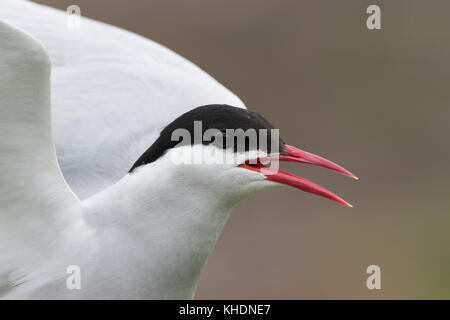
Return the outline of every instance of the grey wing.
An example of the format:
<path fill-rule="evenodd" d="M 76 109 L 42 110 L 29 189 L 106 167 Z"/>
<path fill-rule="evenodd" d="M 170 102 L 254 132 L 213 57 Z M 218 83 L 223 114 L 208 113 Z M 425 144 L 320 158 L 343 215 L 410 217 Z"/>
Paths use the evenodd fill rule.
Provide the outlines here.
<path fill-rule="evenodd" d="M 58 159 L 65 178 L 78 197 L 83 199 L 98 192 L 111 185 L 123 177 L 138 158 L 154 141 L 162 128 L 179 115 L 197 106 L 208 104 L 221 103 L 245 107 L 240 99 L 202 70 L 187 60 L 157 43 L 122 29 L 81 17 L 80 29 L 68 29 L 66 12 L 22 0 L 1 0 L 0 5 L 0 18 L 24 29 L 41 41 L 49 52 L 52 66 L 52 85 L 53 128 Z"/>

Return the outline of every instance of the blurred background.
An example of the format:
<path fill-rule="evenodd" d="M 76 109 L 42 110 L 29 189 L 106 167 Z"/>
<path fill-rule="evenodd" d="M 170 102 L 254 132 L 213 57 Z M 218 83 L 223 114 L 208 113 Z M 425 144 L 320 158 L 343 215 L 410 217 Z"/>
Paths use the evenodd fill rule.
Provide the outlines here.
<path fill-rule="evenodd" d="M 394 1 L 332 0 L 310 1 L 290 0 L 127 0 L 37 0 L 37 2 L 65 10 L 70 4 L 80 5 L 82 15 L 121 27 L 145 36 L 170 48 L 198 65 L 239 96 L 249 108 L 263 114 L 277 126 L 286 142 L 336 161 L 359 176 L 358 182 L 322 169 L 298 165 L 284 165 L 284 169 L 318 183 L 336 192 L 356 207 L 351 209 L 287 187 L 282 187 L 257 195 L 241 204 L 234 210 L 208 262 L 197 292 L 198 299 L 355 299 L 366 298 L 373 299 L 450 298 L 450 127 L 450 38 L 449 1 L 398 0 Z M 368 30 L 366 9 L 371 3 L 381 6 L 382 30 Z M 373 263 L 381 267 L 381 290 L 368 290 L 366 268 Z"/>

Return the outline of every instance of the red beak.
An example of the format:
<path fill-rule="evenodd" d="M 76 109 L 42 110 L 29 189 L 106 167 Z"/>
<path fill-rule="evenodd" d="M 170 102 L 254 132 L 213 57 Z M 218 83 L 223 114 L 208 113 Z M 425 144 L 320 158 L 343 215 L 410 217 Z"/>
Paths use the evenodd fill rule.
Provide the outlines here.
<path fill-rule="evenodd" d="M 313 193 L 332 200 L 350 207 L 352 207 L 352 205 L 326 189 L 312 182 L 289 173 L 274 169 L 264 165 L 259 161 L 256 165 L 250 164 L 249 161 L 239 166 L 243 168 L 261 173 L 265 175 L 267 180 L 273 181 L 279 183 L 288 185 L 302 190 L 306 192 Z M 288 145 L 285 145 L 285 154 L 273 155 L 260 159 L 261 161 L 272 160 L 303 163 L 323 167 L 343 174 L 353 178 L 358 179 L 354 174 L 340 166 L 324 158 Z"/>

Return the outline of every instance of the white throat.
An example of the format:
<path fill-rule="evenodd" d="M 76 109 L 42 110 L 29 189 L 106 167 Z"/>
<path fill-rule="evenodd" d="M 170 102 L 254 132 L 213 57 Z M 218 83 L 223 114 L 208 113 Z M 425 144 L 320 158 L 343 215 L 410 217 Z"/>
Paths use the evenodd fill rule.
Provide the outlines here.
<path fill-rule="evenodd" d="M 106 270 L 115 274 L 104 275 L 121 285 L 121 289 L 128 291 L 123 295 L 128 297 L 165 298 L 192 298 L 205 263 L 213 248 L 235 202 L 223 200 L 213 188 L 198 188 L 164 166 L 170 165 L 162 161 L 139 168 L 111 187 L 85 201 L 85 220 L 96 230 L 99 249 L 94 255 L 98 261 L 99 266 L 106 266 L 100 270 L 93 270 L 94 274 Z M 122 293 L 112 288 L 102 292 L 110 292 L 116 297 L 120 297 Z M 118 275 L 126 275 L 127 279 L 118 279 Z M 120 256 L 120 264 L 115 261 Z"/>

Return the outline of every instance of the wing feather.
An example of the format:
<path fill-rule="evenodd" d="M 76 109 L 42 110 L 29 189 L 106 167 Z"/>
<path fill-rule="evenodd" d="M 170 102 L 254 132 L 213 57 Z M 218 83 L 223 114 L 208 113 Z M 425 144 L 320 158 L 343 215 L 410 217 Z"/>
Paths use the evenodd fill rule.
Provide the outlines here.
<path fill-rule="evenodd" d="M 67 29 L 67 15 L 62 11 L 21 0 L 1 0 L 0 5 L 0 18 L 19 26 L 43 42 L 50 54 L 52 65 L 52 96 L 54 131 L 58 157 L 64 176 L 75 193 L 82 199 L 99 192 L 122 178 L 139 157 L 154 141 L 163 127 L 181 114 L 201 105 L 219 103 L 245 107 L 240 99 L 195 65 L 168 49 L 150 40 L 119 28 L 85 18 L 81 18 L 81 30 Z"/>
<path fill-rule="evenodd" d="M 77 210 L 81 208 L 79 201 L 67 185 L 58 166 L 52 134 L 50 99 L 50 60 L 43 46 L 34 38 L 18 29 L 0 21 L 0 293 L 5 293 L 14 281 L 26 281 L 12 276 L 21 272 L 20 268 L 24 266 L 30 267 L 55 248 L 65 244 L 64 235 L 70 233 L 81 220 L 81 216 Z"/>

